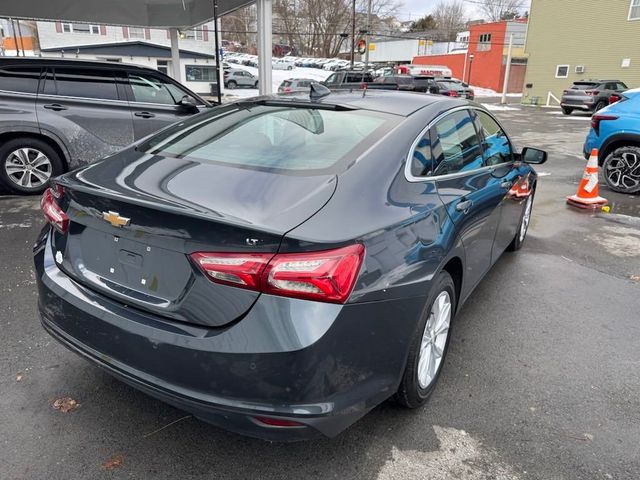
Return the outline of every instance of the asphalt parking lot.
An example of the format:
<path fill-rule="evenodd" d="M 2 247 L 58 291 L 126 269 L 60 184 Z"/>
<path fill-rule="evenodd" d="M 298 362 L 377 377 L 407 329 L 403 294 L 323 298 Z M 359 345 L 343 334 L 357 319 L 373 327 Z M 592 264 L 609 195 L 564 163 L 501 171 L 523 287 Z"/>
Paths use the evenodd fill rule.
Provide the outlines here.
<path fill-rule="evenodd" d="M 564 117 L 553 110 L 492 106 L 518 145 L 545 148 L 550 160 L 536 170 L 541 174 L 528 241 L 518 254 L 504 254 L 469 300 L 454 323 L 452 342 L 440 382 L 428 405 L 417 411 L 406 411 L 386 402 L 337 438 L 297 444 L 272 444 L 227 433 L 188 416 L 121 383 L 62 347 L 44 332 L 38 321 L 31 246 L 43 222 L 36 197 L 0 196 L 0 426 L 0 479 L 140 478 L 181 479 L 201 478 L 240 479 L 318 478 L 361 479 L 501 479 L 640 479 L 640 198 L 616 194 L 601 185 L 601 194 L 610 200 L 611 213 L 577 211 L 565 206 L 564 197 L 574 193 L 585 165 L 580 150 L 590 122 L 587 116 Z M 80 403 L 78 409 L 65 413 L 51 407 L 56 399 L 68 396 Z"/>

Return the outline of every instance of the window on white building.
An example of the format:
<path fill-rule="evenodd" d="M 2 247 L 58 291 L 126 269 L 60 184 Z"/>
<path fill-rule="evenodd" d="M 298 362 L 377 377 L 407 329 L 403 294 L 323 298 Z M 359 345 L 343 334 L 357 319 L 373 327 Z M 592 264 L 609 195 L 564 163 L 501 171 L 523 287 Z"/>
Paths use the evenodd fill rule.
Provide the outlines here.
<path fill-rule="evenodd" d="M 640 20 L 640 0 L 631 0 L 631 3 L 629 13 L 628 20 Z"/>
<path fill-rule="evenodd" d="M 185 68 L 186 77 L 187 81 L 192 81 L 215 82 L 216 80 L 216 66 L 200 65 L 186 65 Z"/>
<path fill-rule="evenodd" d="M 555 77 L 558 78 L 567 78 L 569 73 L 569 65 L 557 65 L 556 69 L 556 73 Z"/>
<path fill-rule="evenodd" d="M 78 33 L 98 35 L 100 34 L 100 27 L 97 25 L 86 24 L 70 23 L 63 23 L 62 28 L 64 33 Z"/>
<path fill-rule="evenodd" d="M 181 38 L 186 39 L 204 40 L 203 39 L 203 31 L 202 27 L 197 27 L 192 29 L 181 31 Z"/>
<path fill-rule="evenodd" d="M 145 28 L 137 27 L 130 27 L 128 28 L 129 38 L 138 39 L 143 39 L 145 38 L 144 29 Z"/>
<path fill-rule="evenodd" d="M 478 51 L 487 51 L 491 49 L 491 35 L 492 34 L 489 33 L 485 34 L 481 34 L 479 38 L 479 42 L 477 48 Z"/>

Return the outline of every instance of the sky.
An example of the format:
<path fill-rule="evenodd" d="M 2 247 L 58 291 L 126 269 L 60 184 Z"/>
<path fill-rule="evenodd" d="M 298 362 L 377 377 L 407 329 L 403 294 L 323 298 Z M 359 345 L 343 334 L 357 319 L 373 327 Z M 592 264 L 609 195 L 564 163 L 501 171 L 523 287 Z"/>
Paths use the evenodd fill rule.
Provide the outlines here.
<path fill-rule="evenodd" d="M 397 17 L 402 21 L 409 20 L 415 20 L 431 12 L 435 6 L 441 0 L 400 0 L 403 5 L 399 10 Z M 483 17 L 477 5 L 478 0 L 473 0 L 469 1 L 465 0 L 469 14 L 472 19 L 479 19 Z M 529 5 L 531 0 L 525 0 L 525 5 Z M 451 0 L 443 0 L 446 1 L 453 1 Z"/>

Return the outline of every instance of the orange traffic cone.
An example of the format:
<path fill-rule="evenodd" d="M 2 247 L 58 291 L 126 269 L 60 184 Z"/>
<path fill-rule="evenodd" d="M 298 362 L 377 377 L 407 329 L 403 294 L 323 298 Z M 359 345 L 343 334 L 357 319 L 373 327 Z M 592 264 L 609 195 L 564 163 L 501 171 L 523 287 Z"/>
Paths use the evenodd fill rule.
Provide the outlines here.
<path fill-rule="evenodd" d="M 598 149 L 593 148 L 586 166 L 581 182 L 575 195 L 567 197 L 567 204 L 580 208 L 598 208 L 608 203 L 607 199 L 599 196 L 598 179 Z"/>

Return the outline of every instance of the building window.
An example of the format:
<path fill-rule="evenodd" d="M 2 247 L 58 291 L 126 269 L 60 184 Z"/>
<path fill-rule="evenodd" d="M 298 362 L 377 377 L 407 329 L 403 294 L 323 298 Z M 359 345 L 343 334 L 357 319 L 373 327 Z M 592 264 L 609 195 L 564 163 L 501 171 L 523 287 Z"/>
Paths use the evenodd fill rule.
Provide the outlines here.
<path fill-rule="evenodd" d="M 477 47 L 477 51 L 487 51 L 491 49 L 491 35 L 492 34 L 489 33 L 485 34 L 481 34 L 479 38 L 478 46 Z"/>
<path fill-rule="evenodd" d="M 556 69 L 556 73 L 555 77 L 558 78 L 567 78 L 569 73 L 569 65 L 557 65 Z"/>
<path fill-rule="evenodd" d="M 203 31 L 202 27 L 197 27 L 192 29 L 181 31 L 181 35 L 179 36 L 183 39 L 202 40 L 203 40 L 204 36 L 203 35 Z"/>
<path fill-rule="evenodd" d="M 128 31 L 129 38 L 138 39 L 145 39 L 145 37 L 144 28 L 138 27 L 130 27 L 129 26 Z"/>
<path fill-rule="evenodd" d="M 216 66 L 200 65 L 186 65 L 185 67 L 186 77 L 187 81 L 206 82 L 216 82 Z"/>
<path fill-rule="evenodd" d="M 100 29 L 98 25 L 85 24 L 69 23 L 63 23 L 62 28 L 64 33 L 80 33 L 96 35 L 100 35 Z"/>
<path fill-rule="evenodd" d="M 168 75 L 169 73 L 168 69 L 169 71 L 170 62 L 167 60 L 161 60 L 159 59 L 155 62 L 157 62 L 157 70 L 163 73 Z"/>
<path fill-rule="evenodd" d="M 629 13 L 628 20 L 640 20 L 640 0 L 631 0 L 630 8 Z"/>

